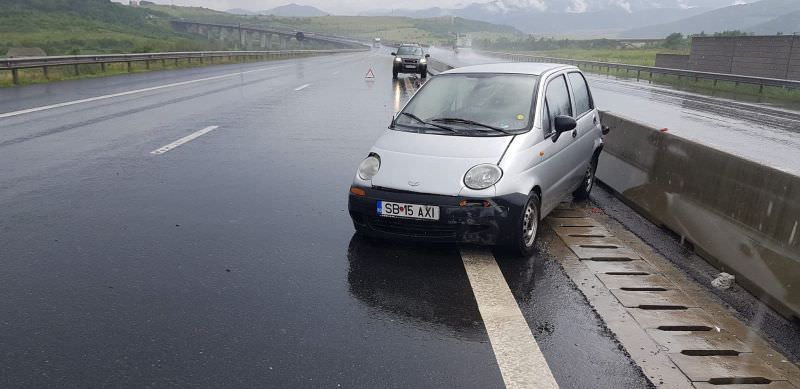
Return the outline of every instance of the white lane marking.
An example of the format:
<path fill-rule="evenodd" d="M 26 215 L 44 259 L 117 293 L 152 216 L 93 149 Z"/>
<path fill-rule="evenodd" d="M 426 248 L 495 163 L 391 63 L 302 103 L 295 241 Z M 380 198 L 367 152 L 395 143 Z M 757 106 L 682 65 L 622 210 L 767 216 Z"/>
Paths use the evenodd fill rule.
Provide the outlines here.
<path fill-rule="evenodd" d="M 461 248 L 461 255 L 475 298 L 506 387 L 511 388 L 559 388 L 546 361 L 504 278 L 500 269 L 491 253 L 485 249 Z"/>
<path fill-rule="evenodd" d="M 207 133 L 219 128 L 219 126 L 210 126 L 193 133 L 155 150 L 149 153 L 155 155 L 160 155 L 165 153 L 180 146 L 193 140 Z"/>
<path fill-rule="evenodd" d="M 306 84 L 302 85 L 294 89 L 295 91 L 299 91 L 304 89 L 310 86 L 310 84 Z"/>
<path fill-rule="evenodd" d="M 278 66 L 263 68 L 240 72 L 232 73 L 216 76 L 203 78 L 162 85 L 112 94 L 71 101 L 44 106 L 37 107 L 16 111 L 4 113 L 0 113 L 0 118 L 7 118 L 47 110 L 75 105 L 85 103 L 125 96 L 152 91 L 186 85 L 203 82 L 239 76 L 246 74 L 289 67 L 289 65 L 284 66 Z"/>

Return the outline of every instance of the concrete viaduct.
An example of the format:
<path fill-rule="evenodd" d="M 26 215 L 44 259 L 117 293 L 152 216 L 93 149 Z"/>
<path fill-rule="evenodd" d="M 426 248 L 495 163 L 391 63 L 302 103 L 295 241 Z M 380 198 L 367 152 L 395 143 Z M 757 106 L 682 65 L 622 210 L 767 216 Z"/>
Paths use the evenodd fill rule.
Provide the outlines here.
<path fill-rule="evenodd" d="M 243 26 L 179 20 L 172 20 L 171 25 L 177 31 L 184 32 L 206 36 L 210 40 L 216 40 L 232 42 L 240 49 L 261 49 L 265 50 L 276 49 L 287 49 L 289 42 L 294 39 L 299 42 L 300 48 L 303 49 L 306 42 L 314 42 L 339 48 L 361 48 L 365 45 L 358 42 L 339 37 L 294 31 Z"/>

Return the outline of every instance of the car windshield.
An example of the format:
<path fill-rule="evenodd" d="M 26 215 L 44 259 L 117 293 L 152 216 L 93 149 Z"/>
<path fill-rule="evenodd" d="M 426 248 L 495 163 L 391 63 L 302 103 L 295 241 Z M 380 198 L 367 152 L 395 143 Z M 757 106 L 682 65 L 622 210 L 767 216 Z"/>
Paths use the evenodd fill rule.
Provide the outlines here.
<path fill-rule="evenodd" d="M 397 54 L 400 55 L 414 55 L 421 56 L 422 54 L 422 50 L 420 47 L 410 46 L 402 46 L 398 48 Z"/>
<path fill-rule="evenodd" d="M 539 77 L 531 75 L 503 74 L 482 74 L 459 74 L 445 75 L 433 78 L 417 93 L 397 118 L 395 129 L 468 136 L 500 136 L 524 132 L 532 121 L 530 117 L 534 91 Z M 445 126 L 453 131 L 444 131 L 440 126 Z"/>

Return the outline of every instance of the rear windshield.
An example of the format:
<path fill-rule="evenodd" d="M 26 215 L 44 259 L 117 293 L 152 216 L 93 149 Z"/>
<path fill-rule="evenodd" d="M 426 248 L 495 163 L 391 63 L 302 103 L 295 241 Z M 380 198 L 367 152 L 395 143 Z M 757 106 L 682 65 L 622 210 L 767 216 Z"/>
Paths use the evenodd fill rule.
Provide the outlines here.
<path fill-rule="evenodd" d="M 505 135 L 527 131 L 531 122 L 532 102 L 539 77 L 531 75 L 501 74 L 453 74 L 434 77 L 418 92 L 398 116 L 395 124 L 430 132 L 472 136 Z M 449 129 L 438 128 L 433 125 L 445 126 Z"/>
<path fill-rule="evenodd" d="M 408 46 L 400 46 L 397 52 L 398 55 L 416 55 L 421 56 L 422 54 L 422 50 L 420 47 Z"/>

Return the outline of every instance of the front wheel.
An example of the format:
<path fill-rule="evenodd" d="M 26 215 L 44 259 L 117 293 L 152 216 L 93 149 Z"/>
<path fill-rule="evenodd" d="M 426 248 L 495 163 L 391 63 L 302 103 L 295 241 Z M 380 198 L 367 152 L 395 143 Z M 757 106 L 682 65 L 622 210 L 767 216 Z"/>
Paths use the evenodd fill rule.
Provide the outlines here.
<path fill-rule="evenodd" d="M 423 70 L 422 72 L 421 70 L 420 76 L 422 79 L 426 79 L 427 77 L 427 70 Z"/>
<path fill-rule="evenodd" d="M 393 70 L 392 75 L 393 73 L 393 80 L 399 79 L 398 78 L 398 72 L 397 70 Z"/>
<path fill-rule="evenodd" d="M 541 220 L 540 211 L 541 200 L 538 194 L 534 192 L 530 196 L 522 210 L 516 228 L 515 238 L 512 242 L 510 248 L 517 254 L 524 257 L 530 256 L 533 251 L 536 238 L 538 234 L 539 226 Z"/>
<path fill-rule="evenodd" d="M 585 173 L 580 185 L 573 194 L 574 198 L 578 200 L 584 200 L 588 199 L 591 191 L 594 185 L 595 179 L 595 174 L 597 166 L 597 158 L 593 157 Z"/>

